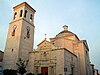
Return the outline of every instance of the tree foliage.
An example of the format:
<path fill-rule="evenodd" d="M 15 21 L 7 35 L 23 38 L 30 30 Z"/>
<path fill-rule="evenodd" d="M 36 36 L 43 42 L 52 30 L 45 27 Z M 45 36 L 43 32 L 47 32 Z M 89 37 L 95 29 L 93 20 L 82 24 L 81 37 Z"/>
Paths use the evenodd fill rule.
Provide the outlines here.
<path fill-rule="evenodd" d="M 18 63 L 15 64 L 18 66 L 18 73 L 22 75 L 24 75 L 24 73 L 28 72 L 26 71 L 26 67 L 28 64 L 28 59 L 27 61 L 23 60 L 20 58 L 19 59 Z"/>

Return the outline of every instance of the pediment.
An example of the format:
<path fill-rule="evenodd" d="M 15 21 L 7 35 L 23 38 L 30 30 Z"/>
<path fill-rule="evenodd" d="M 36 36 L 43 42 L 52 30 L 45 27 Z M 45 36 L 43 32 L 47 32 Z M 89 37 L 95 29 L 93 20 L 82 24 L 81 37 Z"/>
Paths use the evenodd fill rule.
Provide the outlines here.
<path fill-rule="evenodd" d="M 45 39 L 46 40 L 44 40 L 40 43 L 38 45 L 38 49 L 41 50 L 51 49 L 54 48 L 53 44 Z"/>

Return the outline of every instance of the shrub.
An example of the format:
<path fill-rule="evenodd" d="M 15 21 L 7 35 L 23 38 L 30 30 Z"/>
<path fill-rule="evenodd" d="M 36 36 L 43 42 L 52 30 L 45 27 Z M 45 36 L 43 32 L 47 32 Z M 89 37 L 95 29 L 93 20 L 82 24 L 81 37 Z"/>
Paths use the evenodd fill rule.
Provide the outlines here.
<path fill-rule="evenodd" d="M 3 75 L 17 75 L 17 71 L 15 70 L 10 69 L 6 69 L 3 71 Z"/>

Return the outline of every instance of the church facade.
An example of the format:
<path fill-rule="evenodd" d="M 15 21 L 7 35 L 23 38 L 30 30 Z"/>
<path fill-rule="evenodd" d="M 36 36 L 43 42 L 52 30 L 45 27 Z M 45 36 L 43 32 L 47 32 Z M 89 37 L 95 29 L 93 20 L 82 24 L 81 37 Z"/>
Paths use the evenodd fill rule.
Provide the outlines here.
<path fill-rule="evenodd" d="M 17 65 L 16 64 L 20 58 L 23 60 L 29 60 L 27 67 L 27 71 L 35 74 L 42 73 L 45 75 L 92 75 L 91 67 L 90 63 L 89 54 L 89 50 L 88 45 L 86 41 L 87 40 L 80 40 L 76 34 L 68 30 L 68 26 L 66 25 L 63 26 L 64 30 L 57 34 L 54 38 L 50 38 L 50 41 L 49 41 L 45 38 L 42 42 L 38 44 L 38 48 L 34 50 L 33 51 L 34 41 L 34 15 L 36 11 L 28 4 L 25 2 L 22 3 L 18 5 L 13 8 L 14 10 L 14 14 L 13 18 L 10 23 L 8 33 L 5 50 L 4 53 L 3 63 L 3 67 L 6 69 L 17 69 Z"/>

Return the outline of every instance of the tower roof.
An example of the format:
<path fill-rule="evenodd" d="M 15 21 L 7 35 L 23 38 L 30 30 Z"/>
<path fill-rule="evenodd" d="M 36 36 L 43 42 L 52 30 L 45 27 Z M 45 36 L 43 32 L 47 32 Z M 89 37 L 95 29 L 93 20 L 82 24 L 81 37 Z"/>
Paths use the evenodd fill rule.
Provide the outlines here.
<path fill-rule="evenodd" d="M 13 7 L 13 9 L 16 9 L 22 6 L 25 6 L 34 12 L 36 12 L 36 10 L 31 7 L 27 2 L 22 2 L 24 3 L 21 3 Z"/>
<path fill-rule="evenodd" d="M 65 33 L 70 34 L 75 34 L 73 32 L 69 31 L 63 31 L 65 30 L 61 31 L 62 32 L 58 33 L 58 35 L 61 34 Z"/>

